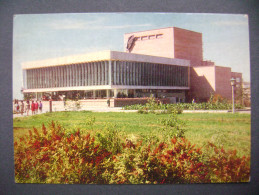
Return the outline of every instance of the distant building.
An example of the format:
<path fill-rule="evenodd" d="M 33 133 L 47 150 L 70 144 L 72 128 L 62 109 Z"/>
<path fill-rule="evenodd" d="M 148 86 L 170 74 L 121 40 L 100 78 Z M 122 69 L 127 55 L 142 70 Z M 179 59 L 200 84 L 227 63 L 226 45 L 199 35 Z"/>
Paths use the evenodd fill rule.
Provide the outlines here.
<path fill-rule="evenodd" d="M 64 96 L 68 98 L 72 98 L 76 96 L 86 99 L 128 97 L 148 97 L 151 95 L 158 98 L 167 98 L 172 102 L 184 102 L 194 98 L 201 101 L 207 101 L 212 93 L 216 93 L 225 98 L 231 99 L 231 89 L 230 80 L 233 76 L 238 81 L 242 82 L 242 73 L 231 73 L 231 68 L 218 66 L 212 62 L 203 60 L 202 37 L 202 33 L 195 32 L 174 27 L 137 32 L 128 33 L 124 35 L 124 40 L 125 52 L 107 51 L 63 57 L 59 58 L 23 63 L 22 67 L 23 71 L 23 93 L 39 99 L 49 95 L 54 96 Z"/>

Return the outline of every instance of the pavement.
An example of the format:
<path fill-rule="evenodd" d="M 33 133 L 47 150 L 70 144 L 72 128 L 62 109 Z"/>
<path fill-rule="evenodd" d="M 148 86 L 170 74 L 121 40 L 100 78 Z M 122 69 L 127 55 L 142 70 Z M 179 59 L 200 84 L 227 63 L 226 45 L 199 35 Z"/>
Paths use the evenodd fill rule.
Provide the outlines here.
<path fill-rule="evenodd" d="M 65 109 L 65 107 L 55 107 L 57 108 L 53 108 L 52 112 L 65 111 L 81 111 L 85 110 L 85 111 L 102 112 L 137 112 L 137 110 L 123 110 L 122 107 L 82 107 L 82 108 L 78 110 L 72 109 Z M 27 115 L 27 113 L 23 113 L 23 115 L 19 114 L 13 114 L 13 118 L 22 117 L 26 117 Z M 34 115 L 41 114 L 49 112 L 49 108 L 46 108 L 41 111 L 43 112 L 39 112 Z M 32 116 L 32 113 L 30 109 L 28 117 L 29 116 Z"/>
<path fill-rule="evenodd" d="M 100 112 L 137 112 L 137 110 L 123 110 L 122 107 L 83 107 L 77 111 L 83 111 L 83 110 L 87 111 Z M 184 110 L 183 113 L 231 113 L 231 111 L 225 110 Z M 71 109 L 67 109 L 63 106 L 58 106 L 53 108 L 52 112 L 63 111 L 75 111 L 77 110 Z M 251 114 L 251 109 L 249 108 L 246 109 L 236 110 L 236 113 L 249 114 Z M 13 114 L 13 118 L 22 117 L 26 117 L 27 115 L 27 113 L 22 114 L 24 115 L 18 114 Z M 49 112 L 49 108 L 48 107 L 44 109 L 40 112 L 36 113 L 36 115 L 39 114 L 41 114 Z M 28 117 L 29 116 L 32 116 L 32 113 L 30 109 Z"/>

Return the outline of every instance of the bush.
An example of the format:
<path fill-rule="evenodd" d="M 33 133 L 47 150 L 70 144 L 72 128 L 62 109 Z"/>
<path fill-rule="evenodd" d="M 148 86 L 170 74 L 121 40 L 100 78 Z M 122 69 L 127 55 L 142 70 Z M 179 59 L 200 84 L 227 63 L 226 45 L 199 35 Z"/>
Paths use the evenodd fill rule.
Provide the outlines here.
<path fill-rule="evenodd" d="M 103 132 L 97 135 L 97 140 L 89 135 L 81 135 L 80 130 L 70 134 L 65 133 L 65 129 L 53 122 L 49 125 L 49 131 L 43 124 L 41 133 L 35 128 L 28 135 L 21 138 L 19 142 L 14 142 L 15 160 L 15 181 L 19 183 L 81 183 L 110 184 L 136 184 L 193 183 L 226 182 L 245 182 L 249 181 L 250 169 L 250 157 L 244 157 L 240 158 L 236 155 L 236 151 L 227 151 L 214 145 L 209 143 L 204 153 L 198 148 L 193 145 L 182 136 L 174 137 L 164 142 L 158 142 L 152 138 L 147 142 L 138 141 L 134 142 L 129 139 L 122 142 L 121 135 L 116 126 L 108 125 Z M 177 129 L 178 119 L 172 119 L 163 122 L 167 126 Z"/>
<path fill-rule="evenodd" d="M 163 142 L 153 149 L 151 149 L 151 146 L 142 146 L 140 142 L 140 144 L 132 145 L 128 145 L 125 149 L 124 153 L 115 157 L 114 168 L 110 182 L 111 183 L 134 184 L 153 184 L 176 183 L 194 183 L 209 182 L 208 170 L 202 161 L 200 157 L 201 151 L 193 146 L 183 138 L 179 139 L 174 138 L 167 144 L 163 143 Z"/>
<path fill-rule="evenodd" d="M 185 124 L 182 120 L 178 119 L 176 112 L 173 112 L 167 119 L 163 119 L 160 121 L 164 126 L 160 131 L 163 137 L 165 138 L 180 137 L 184 137 L 185 130 L 184 128 Z"/>
<path fill-rule="evenodd" d="M 95 139 L 90 137 L 90 134 L 81 137 L 79 129 L 74 135 L 72 133 L 68 138 L 61 127 L 53 122 L 50 125 L 50 131 L 48 131 L 43 124 L 42 129 L 41 135 L 35 127 L 34 129 L 34 133 L 30 132 L 29 136 L 21 138 L 19 143 L 14 143 L 15 153 L 15 181 L 19 183 L 108 183 L 100 176 L 104 169 L 103 163 L 105 158 L 109 157 L 112 154 L 105 149 L 101 149 L 95 142 Z"/>
<path fill-rule="evenodd" d="M 244 156 L 241 158 L 237 157 L 237 153 L 236 150 L 230 151 L 225 151 L 223 147 L 219 148 L 213 144 L 212 143 L 208 143 L 207 149 L 208 153 L 207 152 L 209 159 L 207 165 L 209 168 L 209 172 L 211 176 L 211 182 L 215 183 L 228 182 L 248 182 L 250 177 L 250 158 Z"/>
<path fill-rule="evenodd" d="M 106 125 L 101 133 L 97 133 L 96 135 L 99 142 L 100 142 L 100 146 L 102 149 L 106 149 L 112 152 L 112 154 L 116 154 L 121 152 L 122 150 L 122 144 L 121 135 L 122 133 L 117 129 L 116 125 L 108 123 Z"/>
<path fill-rule="evenodd" d="M 146 108 L 140 108 L 140 110 L 139 108 L 137 112 L 140 114 L 148 114 L 148 109 Z"/>
<path fill-rule="evenodd" d="M 220 98 L 220 96 L 213 96 L 208 102 L 198 103 L 187 103 L 167 104 L 158 104 L 155 99 L 156 98 L 151 98 L 149 99 L 147 104 L 143 105 L 137 104 L 138 105 L 125 106 L 124 109 L 127 110 L 141 110 L 145 109 L 150 111 L 154 113 L 156 109 L 157 110 L 162 110 L 161 114 L 162 113 L 169 113 L 169 114 L 175 111 L 179 114 L 184 110 L 231 110 L 232 108 L 232 104 L 227 102 L 226 100 Z M 240 104 L 235 104 L 235 108 L 237 109 L 241 109 L 244 107 Z"/>

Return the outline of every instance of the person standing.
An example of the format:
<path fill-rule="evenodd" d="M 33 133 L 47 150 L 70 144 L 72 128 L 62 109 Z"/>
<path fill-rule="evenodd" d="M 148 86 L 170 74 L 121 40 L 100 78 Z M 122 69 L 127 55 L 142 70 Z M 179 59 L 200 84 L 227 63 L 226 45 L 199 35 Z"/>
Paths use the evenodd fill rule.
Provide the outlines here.
<path fill-rule="evenodd" d="M 19 105 L 18 100 L 15 100 L 15 109 L 16 113 L 19 113 Z"/>
<path fill-rule="evenodd" d="M 27 117 L 29 115 L 30 105 L 29 101 L 27 101 L 26 103 L 26 107 Z"/>
<path fill-rule="evenodd" d="M 108 99 L 107 102 L 107 106 L 110 107 L 110 99 Z"/>
<path fill-rule="evenodd" d="M 32 113 L 33 116 L 35 113 L 35 104 L 33 100 L 32 101 L 31 107 Z"/>
<path fill-rule="evenodd" d="M 24 104 L 22 100 L 21 103 L 21 107 L 20 105 L 21 109 L 21 115 L 23 115 L 24 111 Z"/>
<path fill-rule="evenodd" d="M 41 100 L 39 103 L 39 110 L 41 114 L 42 112 L 42 108 L 43 106 Z"/>

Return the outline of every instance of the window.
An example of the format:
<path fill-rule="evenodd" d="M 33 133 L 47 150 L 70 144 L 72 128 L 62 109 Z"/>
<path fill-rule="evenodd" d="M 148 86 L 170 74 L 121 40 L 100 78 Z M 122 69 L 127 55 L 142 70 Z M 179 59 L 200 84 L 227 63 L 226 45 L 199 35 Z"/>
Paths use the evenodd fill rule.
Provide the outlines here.
<path fill-rule="evenodd" d="M 158 39 L 163 37 L 163 34 L 157 34 L 156 37 Z"/>
<path fill-rule="evenodd" d="M 147 40 L 149 38 L 147 36 L 143 36 L 142 35 L 141 40 Z"/>
<path fill-rule="evenodd" d="M 155 39 L 157 37 L 155 35 L 151 35 L 150 34 L 149 39 Z"/>
<path fill-rule="evenodd" d="M 240 78 L 236 78 L 236 82 L 240 82 Z"/>

